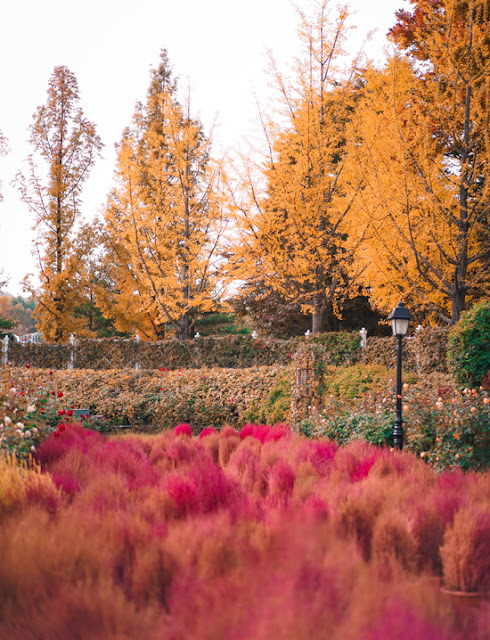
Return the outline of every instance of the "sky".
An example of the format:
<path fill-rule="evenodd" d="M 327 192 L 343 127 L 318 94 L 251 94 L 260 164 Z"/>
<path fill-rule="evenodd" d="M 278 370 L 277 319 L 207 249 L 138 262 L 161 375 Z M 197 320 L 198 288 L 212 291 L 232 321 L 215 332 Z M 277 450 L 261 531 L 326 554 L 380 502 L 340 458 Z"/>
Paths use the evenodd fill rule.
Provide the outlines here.
<path fill-rule="evenodd" d="M 112 186 L 116 158 L 114 148 L 131 119 L 136 101 L 145 101 L 150 68 L 158 65 L 160 51 L 165 48 L 181 89 L 190 86 L 192 115 L 201 119 L 207 132 L 213 131 L 214 150 L 220 154 L 239 146 L 253 134 L 257 120 L 256 98 L 263 104 L 270 90 L 266 73 L 268 50 L 272 53 L 280 68 L 287 70 L 297 52 L 297 12 L 289 0 L 85 0 L 17 0 L 2 3 L 2 31 L 0 39 L 0 129 L 9 141 L 10 153 L 0 160 L 0 178 L 4 200 L 0 205 L 0 267 L 10 280 L 4 290 L 22 296 L 22 279 L 29 273 L 37 274 L 37 263 L 32 254 L 34 236 L 32 215 L 11 183 L 31 152 L 28 129 L 36 108 L 46 102 L 48 83 L 55 66 L 66 65 L 78 80 L 81 106 L 86 117 L 94 123 L 104 144 L 103 158 L 97 161 L 83 190 L 82 216 L 88 220 L 101 211 Z M 356 26 L 349 48 L 354 53 L 363 44 L 367 33 L 376 30 L 365 50 L 372 59 L 381 63 L 387 41 L 385 35 L 394 22 L 395 10 L 408 6 L 406 0 L 345 0 L 354 14 L 350 22 Z"/>

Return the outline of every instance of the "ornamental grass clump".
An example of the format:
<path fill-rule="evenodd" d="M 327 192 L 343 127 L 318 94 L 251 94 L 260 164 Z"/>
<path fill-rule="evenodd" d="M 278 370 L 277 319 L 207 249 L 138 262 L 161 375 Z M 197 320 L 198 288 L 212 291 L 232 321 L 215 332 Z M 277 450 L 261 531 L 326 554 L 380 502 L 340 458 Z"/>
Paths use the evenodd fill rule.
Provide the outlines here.
<path fill-rule="evenodd" d="M 189 437 L 188 430 L 166 430 L 154 436 L 121 435 L 109 437 L 67 422 L 65 429 L 49 436 L 35 453 L 42 471 L 17 466 L 0 472 L 0 638 L 27 640 L 35 638 L 148 638 L 203 639 L 210 638 L 331 638 L 359 640 L 384 636 L 484 640 L 489 617 L 484 606 L 463 622 L 451 604 L 419 577 L 440 575 L 445 555 L 471 545 L 475 566 L 472 582 L 484 585 L 490 572 L 484 553 L 490 503 L 490 473 L 435 472 L 417 456 L 355 441 L 344 446 L 325 440 L 309 440 L 283 425 L 252 425 L 241 433 L 229 428 Z M 454 542 L 455 531 L 465 540 Z"/>
<path fill-rule="evenodd" d="M 490 589 L 490 504 L 473 503 L 459 510 L 456 514 L 453 523 L 445 530 L 443 544 L 440 551 L 442 560 L 444 585 L 447 589 L 470 592 L 480 592 L 487 593 Z"/>

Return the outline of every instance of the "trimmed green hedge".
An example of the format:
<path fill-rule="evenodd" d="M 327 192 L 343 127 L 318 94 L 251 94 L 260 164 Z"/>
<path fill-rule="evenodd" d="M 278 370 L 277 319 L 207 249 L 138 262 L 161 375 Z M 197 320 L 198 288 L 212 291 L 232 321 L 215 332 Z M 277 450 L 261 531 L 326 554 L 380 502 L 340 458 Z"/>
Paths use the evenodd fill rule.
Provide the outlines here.
<path fill-rule="evenodd" d="M 483 302 L 474 306 L 468 311 L 462 314 L 460 321 L 450 330 L 448 340 L 448 368 L 458 382 L 463 386 L 478 387 L 482 384 L 482 380 L 490 371 L 490 302 Z"/>

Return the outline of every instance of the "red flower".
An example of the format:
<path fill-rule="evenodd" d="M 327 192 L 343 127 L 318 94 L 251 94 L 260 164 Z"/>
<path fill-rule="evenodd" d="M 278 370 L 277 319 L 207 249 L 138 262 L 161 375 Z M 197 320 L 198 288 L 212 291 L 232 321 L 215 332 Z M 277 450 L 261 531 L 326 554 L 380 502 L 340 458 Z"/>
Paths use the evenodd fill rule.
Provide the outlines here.
<path fill-rule="evenodd" d="M 55 391 L 51 391 L 51 395 L 55 396 L 56 394 L 56 392 Z"/>
<path fill-rule="evenodd" d="M 164 372 L 166 371 L 166 368 L 165 367 L 161 367 L 161 371 Z"/>
<path fill-rule="evenodd" d="M 28 363 L 26 363 L 25 368 L 29 368 L 30 366 L 30 364 Z"/>
<path fill-rule="evenodd" d="M 72 410 L 68 410 L 67 412 L 67 416 L 71 417 L 73 415 L 73 411 Z"/>
<path fill-rule="evenodd" d="M 58 399 L 59 398 L 63 397 L 63 392 L 59 391 L 57 395 L 58 395 Z"/>
<path fill-rule="evenodd" d="M 65 426 L 64 424 L 60 424 L 58 427 L 58 429 L 60 433 L 64 431 L 66 427 Z"/>
<path fill-rule="evenodd" d="M 61 416 L 62 416 L 66 413 L 65 409 L 62 409 L 58 411 L 58 415 Z"/>
<path fill-rule="evenodd" d="M 60 436 L 60 432 L 59 431 L 55 431 L 57 432 L 54 432 L 54 437 L 58 437 Z"/>
<path fill-rule="evenodd" d="M 49 372 L 50 376 L 54 375 L 53 374 L 53 372 L 51 369 Z"/>

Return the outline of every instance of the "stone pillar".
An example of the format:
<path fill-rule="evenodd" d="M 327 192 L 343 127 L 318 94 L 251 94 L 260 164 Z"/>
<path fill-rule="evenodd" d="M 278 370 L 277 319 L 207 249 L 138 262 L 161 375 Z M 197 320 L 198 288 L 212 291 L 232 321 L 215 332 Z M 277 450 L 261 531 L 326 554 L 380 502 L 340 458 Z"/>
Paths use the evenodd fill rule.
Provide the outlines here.
<path fill-rule="evenodd" d="M 69 340 L 70 345 L 69 352 L 69 357 L 67 367 L 70 370 L 74 368 L 74 354 L 76 341 L 75 336 L 74 334 L 71 334 Z"/>
<path fill-rule="evenodd" d="M 2 352 L 2 365 L 6 366 L 8 363 L 8 358 L 9 340 L 8 336 L 3 337 Z"/>
<path fill-rule="evenodd" d="M 134 365 L 134 369 L 138 370 L 141 369 L 141 363 L 139 360 L 139 350 L 140 338 L 139 334 L 136 334 L 134 339 L 135 345 L 135 354 Z"/>

